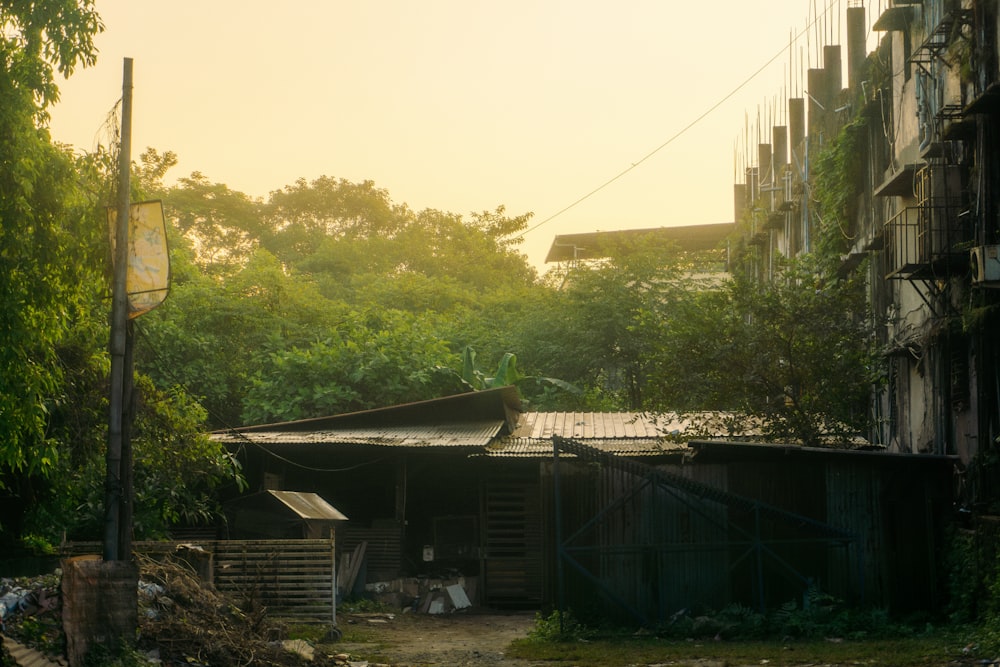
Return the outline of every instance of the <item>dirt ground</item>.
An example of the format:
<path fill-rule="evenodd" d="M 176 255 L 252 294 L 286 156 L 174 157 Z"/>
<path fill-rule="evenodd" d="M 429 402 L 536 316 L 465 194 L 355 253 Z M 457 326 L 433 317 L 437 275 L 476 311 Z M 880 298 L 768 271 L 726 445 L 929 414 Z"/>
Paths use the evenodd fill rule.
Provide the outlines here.
<path fill-rule="evenodd" d="M 419 614 L 373 614 L 339 615 L 338 624 L 343 634 L 342 640 L 325 648 L 350 654 L 353 661 L 363 664 L 362 658 L 373 664 L 385 664 L 393 667 L 435 665 L 485 667 L 527 667 L 533 663 L 507 657 L 504 652 L 512 640 L 526 637 L 534 625 L 534 612 L 500 613 L 469 610 L 465 612 L 439 615 Z"/>

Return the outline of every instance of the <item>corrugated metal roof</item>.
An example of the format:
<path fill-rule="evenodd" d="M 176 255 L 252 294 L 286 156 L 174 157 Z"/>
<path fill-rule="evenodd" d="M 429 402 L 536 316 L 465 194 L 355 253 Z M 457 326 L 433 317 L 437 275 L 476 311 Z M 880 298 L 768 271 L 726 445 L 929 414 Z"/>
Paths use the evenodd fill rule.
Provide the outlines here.
<path fill-rule="evenodd" d="M 641 413 L 627 412 L 614 413 L 580 412 L 535 412 L 537 413 L 523 413 L 513 436 L 517 438 L 548 439 L 555 435 L 567 438 L 596 439 L 639 438 L 658 438 L 665 432 L 663 424 Z"/>
<path fill-rule="evenodd" d="M 687 451 L 687 445 L 661 438 L 641 437 L 643 438 L 607 439 L 577 439 L 589 446 L 605 452 L 623 456 L 656 456 Z M 551 439 L 509 438 L 500 438 L 485 449 L 488 457 L 515 458 L 551 458 L 553 454 L 553 445 Z M 571 458 L 573 454 L 560 454 Z"/>
<path fill-rule="evenodd" d="M 480 391 L 472 391 L 440 398 L 344 414 L 277 423 L 246 426 L 228 430 L 244 432 L 277 431 L 313 431 L 381 427 L 387 425 L 405 426 L 447 424 L 462 422 L 479 422 L 497 420 L 506 420 L 513 426 L 521 409 L 520 400 L 516 389 L 513 385 Z"/>
<path fill-rule="evenodd" d="M 234 431 L 212 433 L 210 438 L 219 442 L 237 444 L 244 442 L 273 445 L 290 444 L 351 444 L 393 447 L 485 447 L 497 436 L 505 422 L 501 420 L 432 425 L 362 427 L 308 431 L 304 430 Z"/>
<path fill-rule="evenodd" d="M 348 520 L 348 518 L 317 494 L 309 492 L 300 492 L 269 490 L 267 492 L 281 502 L 302 519 L 313 520 Z"/>
<path fill-rule="evenodd" d="M 538 458 L 552 456 L 552 436 L 559 436 L 577 440 L 602 451 L 627 456 L 655 456 L 686 450 L 686 445 L 664 436 L 683 424 L 674 420 L 632 412 L 607 413 L 589 412 L 539 412 L 522 414 L 516 430 L 512 435 L 496 439 L 486 450 L 486 455 L 492 457 Z"/>

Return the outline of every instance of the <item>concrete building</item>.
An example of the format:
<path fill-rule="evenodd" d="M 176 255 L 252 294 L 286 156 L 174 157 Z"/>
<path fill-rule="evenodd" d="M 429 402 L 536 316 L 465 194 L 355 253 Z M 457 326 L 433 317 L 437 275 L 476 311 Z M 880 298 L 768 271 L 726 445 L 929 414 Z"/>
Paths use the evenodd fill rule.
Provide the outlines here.
<path fill-rule="evenodd" d="M 870 441 L 896 453 L 957 454 L 963 464 L 959 501 L 971 504 L 985 501 L 997 472 L 990 462 L 1000 431 L 1000 374 L 998 370 L 1000 283 L 998 204 L 1000 177 L 1000 82 L 997 3 L 984 0 L 895 0 L 875 17 L 858 1 L 846 8 L 848 83 L 842 86 L 840 47 L 823 47 L 823 67 L 808 70 L 808 93 L 788 99 L 788 127 L 778 126 L 758 142 L 756 154 L 746 157 L 745 181 L 734 185 L 736 216 L 742 228 L 743 270 L 761 281 L 773 276 L 775 258 L 815 251 L 821 226 L 837 224 L 844 238 L 839 274 L 865 273 L 882 381 L 872 388 Z M 826 151 L 842 151 L 845 215 L 839 220 L 820 219 L 814 190 L 815 167 Z M 878 47 L 865 55 L 871 33 L 878 34 Z"/>

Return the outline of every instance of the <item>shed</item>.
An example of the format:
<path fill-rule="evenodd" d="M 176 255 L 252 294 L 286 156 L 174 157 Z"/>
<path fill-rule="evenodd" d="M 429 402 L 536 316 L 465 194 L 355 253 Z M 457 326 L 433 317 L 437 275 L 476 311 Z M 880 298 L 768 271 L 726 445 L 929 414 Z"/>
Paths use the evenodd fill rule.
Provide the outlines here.
<path fill-rule="evenodd" d="M 652 460 L 679 459 L 686 446 L 661 435 L 665 426 L 639 413 L 523 413 L 515 388 L 505 387 L 399 406 L 324 418 L 241 428 L 211 434 L 241 457 L 251 489 L 306 489 L 324 495 L 352 519 L 337 531 L 337 553 L 349 553 L 365 541 L 369 583 L 411 575 L 459 571 L 466 576 L 479 577 L 479 599 L 491 606 L 537 607 L 549 597 L 551 561 L 545 554 L 551 533 L 543 487 L 545 465 L 551 465 L 553 435 L 579 436 L 595 447 Z"/>
<path fill-rule="evenodd" d="M 478 600 L 488 606 L 532 608 L 555 602 L 561 560 L 573 550 L 577 562 L 570 588 L 592 604 L 611 594 L 642 618 L 657 618 L 693 604 L 720 607 L 732 602 L 773 607 L 800 595 L 807 582 L 816 581 L 823 589 L 902 611 L 939 603 L 939 569 L 943 528 L 949 506 L 952 459 L 733 441 L 725 415 L 650 415 L 638 413 L 523 412 L 515 389 L 509 387 L 340 416 L 244 428 L 211 434 L 241 458 L 251 487 L 271 494 L 282 489 L 303 489 L 327 497 L 353 519 L 337 529 L 337 554 L 344 555 L 365 542 L 367 582 L 455 572 L 478 579 Z M 760 570 L 751 554 L 770 552 L 772 571 Z M 574 442 L 555 457 L 559 439 Z M 608 584 L 597 592 L 590 586 L 597 581 Z"/>

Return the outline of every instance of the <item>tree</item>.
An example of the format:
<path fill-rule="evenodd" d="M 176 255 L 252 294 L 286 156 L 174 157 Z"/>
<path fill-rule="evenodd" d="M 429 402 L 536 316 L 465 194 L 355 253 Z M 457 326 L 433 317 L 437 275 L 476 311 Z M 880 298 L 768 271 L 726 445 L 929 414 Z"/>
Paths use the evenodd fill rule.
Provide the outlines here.
<path fill-rule="evenodd" d="M 654 238 L 637 238 L 633 246 L 618 248 L 605 260 L 571 268 L 562 278 L 562 284 L 546 297 L 540 297 L 531 311 L 525 314 L 524 336 L 519 344 L 528 367 L 535 373 L 543 373 L 591 389 L 591 397 L 603 397 L 600 405 L 639 410 L 656 406 L 656 397 L 649 393 L 652 366 L 659 340 L 670 331 L 678 303 L 690 298 L 687 280 L 679 269 L 681 256 L 673 246 L 657 244 Z"/>
<path fill-rule="evenodd" d="M 761 284 L 738 281 L 733 284 L 733 301 L 738 319 L 730 317 L 727 338 L 728 366 L 745 388 L 745 410 L 760 419 L 767 435 L 774 439 L 791 439 L 809 445 L 821 444 L 828 438 L 845 439 L 865 432 L 868 418 L 866 406 L 871 387 L 872 360 L 868 347 L 870 338 L 863 286 L 856 280 L 823 279 L 808 259 L 786 265 L 773 281 Z"/>
<path fill-rule="evenodd" d="M 375 187 L 372 181 L 353 183 L 346 180 L 323 176 L 310 182 L 300 178 L 294 185 L 272 192 L 264 211 L 269 230 L 269 237 L 264 240 L 265 246 L 285 262 L 293 262 L 312 253 L 325 238 L 392 238 L 398 230 L 405 216 L 405 207 L 394 207 L 386 191 Z"/>
<path fill-rule="evenodd" d="M 454 370 L 458 365 L 458 357 L 438 335 L 429 321 L 401 311 L 379 311 L 353 317 L 323 339 L 302 347 L 295 346 L 271 353 L 255 377 L 246 395 L 243 420 L 248 423 L 263 423 L 325 416 L 439 397 L 464 390 Z"/>
<path fill-rule="evenodd" d="M 349 315 L 345 304 L 324 298 L 306 277 L 287 275 L 275 256 L 259 248 L 239 270 L 227 277 L 206 275 L 190 261 L 190 252 L 180 242 L 171 245 L 173 284 L 169 299 L 159 308 L 143 316 L 138 327 L 137 366 L 141 372 L 149 374 L 160 389 L 181 387 L 199 399 L 206 410 L 209 424 L 216 429 L 240 425 L 248 388 L 269 355 L 294 346 L 305 346 L 324 337 Z"/>
<path fill-rule="evenodd" d="M 56 348 L 65 339 L 75 320 L 85 313 L 89 287 L 94 284 L 98 267 L 91 263 L 96 210 L 78 187 L 72 156 L 53 146 L 45 126 L 48 106 L 58 99 L 55 71 L 68 77 L 78 65 L 93 65 L 96 55 L 93 37 L 103 28 L 91 1 L 43 0 L 31 3 L 0 1 L 0 102 L 0 243 L 0 353 L 0 467 L 21 473 L 43 473 L 52 468 L 58 453 L 46 430 L 49 411 L 62 390 L 62 373 Z"/>
<path fill-rule="evenodd" d="M 201 172 L 194 172 L 188 177 L 179 179 L 178 185 L 166 191 L 163 195 L 170 204 L 167 211 L 169 221 L 183 237 L 187 238 L 195 252 L 195 262 L 210 274 L 237 271 L 259 245 L 263 230 L 261 220 L 260 203 L 240 192 L 232 190 L 223 184 L 210 182 Z"/>

